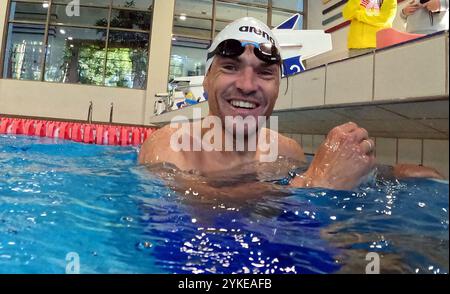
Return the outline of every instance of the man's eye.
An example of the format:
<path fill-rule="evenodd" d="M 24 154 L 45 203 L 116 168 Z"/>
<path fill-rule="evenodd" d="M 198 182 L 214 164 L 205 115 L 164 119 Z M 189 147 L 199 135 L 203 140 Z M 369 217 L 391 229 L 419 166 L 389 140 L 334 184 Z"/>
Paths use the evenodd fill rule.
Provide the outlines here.
<path fill-rule="evenodd" d="M 260 73 L 261 75 L 266 76 L 271 76 L 275 73 L 271 70 L 261 70 Z"/>
<path fill-rule="evenodd" d="M 235 71 L 237 70 L 237 66 L 233 64 L 226 64 L 222 66 L 222 68 L 228 71 Z"/>

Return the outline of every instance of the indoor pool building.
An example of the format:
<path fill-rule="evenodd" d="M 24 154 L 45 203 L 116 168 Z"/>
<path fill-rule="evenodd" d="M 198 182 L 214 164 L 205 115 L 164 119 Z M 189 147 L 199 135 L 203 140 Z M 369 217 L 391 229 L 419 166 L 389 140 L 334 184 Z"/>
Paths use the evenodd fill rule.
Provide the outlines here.
<path fill-rule="evenodd" d="M 409 0 L 361 1 L 315 0 L 0 0 L 0 273 L 60 273 L 74 271 L 91 273 L 364 273 L 366 252 L 384 252 L 381 272 L 424 273 L 448 273 L 449 86 L 449 62 L 448 1 L 442 0 L 440 15 L 446 15 L 447 27 L 433 32 L 412 33 L 405 20 Z M 334 127 L 351 121 L 368 131 L 377 163 L 384 166 L 394 166 L 399 163 L 430 167 L 443 177 L 439 180 L 419 179 L 385 183 L 370 181 L 352 192 L 319 189 L 286 191 L 271 187 L 264 200 L 224 200 L 228 194 L 250 195 L 260 191 L 246 175 L 239 178 L 241 186 L 214 178 L 215 188 L 230 185 L 227 193 L 182 186 L 177 188 L 178 174 L 172 170 L 147 169 L 137 163 L 139 148 L 158 129 L 183 116 L 193 120 L 198 109 L 203 117 L 209 113 L 208 96 L 202 85 L 208 69 L 208 49 L 218 34 L 232 22 L 243 17 L 252 17 L 264 23 L 278 36 L 285 36 L 280 45 L 283 60 L 289 50 L 297 63 L 285 69 L 273 113 L 278 119 L 278 132 L 298 142 L 309 161 Z M 375 33 L 376 45 L 361 51 L 349 48 L 348 37 L 358 20 L 348 19 L 347 7 L 353 5 L 376 13 L 367 17 L 381 22 L 380 5 L 393 5 L 391 24 Z M 68 270 L 66 256 L 80 256 L 81 264 Z M 283 177 L 279 174 L 263 181 L 267 185 Z M 190 174 L 186 183 L 201 183 L 203 179 L 192 179 Z M 254 54 L 270 54 L 255 46 Z M 215 196 L 206 201 L 203 192 Z M 258 29 L 253 28 L 255 35 L 264 36 Z M 429 13 L 437 23 L 437 12 Z"/>

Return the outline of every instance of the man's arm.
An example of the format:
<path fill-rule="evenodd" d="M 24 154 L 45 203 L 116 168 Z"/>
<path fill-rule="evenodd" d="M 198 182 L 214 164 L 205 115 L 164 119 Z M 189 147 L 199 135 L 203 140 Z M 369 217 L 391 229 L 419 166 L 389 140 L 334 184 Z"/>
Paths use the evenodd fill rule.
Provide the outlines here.
<path fill-rule="evenodd" d="M 360 21 L 374 26 L 381 27 L 386 27 L 387 25 L 392 23 L 396 15 L 397 7 L 397 0 L 385 0 L 382 5 L 380 10 L 380 14 L 371 16 L 367 14 L 364 8 L 358 10 L 355 15 L 355 18 Z"/>

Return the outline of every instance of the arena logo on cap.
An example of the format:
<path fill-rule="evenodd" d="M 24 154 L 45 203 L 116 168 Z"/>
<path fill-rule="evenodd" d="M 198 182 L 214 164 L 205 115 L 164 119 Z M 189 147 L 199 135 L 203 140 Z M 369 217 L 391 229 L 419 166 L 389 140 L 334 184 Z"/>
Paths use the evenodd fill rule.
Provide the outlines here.
<path fill-rule="evenodd" d="M 239 29 L 239 31 L 244 32 L 248 32 L 253 33 L 257 35 L 261 36 L 261 35 L 268 40 L 273 44 L 275 44 L 275 40 L 266 32 L 260 29 L 256 28 L 252 26 L 241 26 Z"/>

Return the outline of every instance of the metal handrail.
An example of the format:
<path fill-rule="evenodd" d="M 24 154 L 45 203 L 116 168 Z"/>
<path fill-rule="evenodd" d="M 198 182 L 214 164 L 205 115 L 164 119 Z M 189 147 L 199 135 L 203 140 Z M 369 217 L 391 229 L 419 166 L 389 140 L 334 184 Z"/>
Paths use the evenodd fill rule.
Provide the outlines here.
<path fill-rule="evenodd" d="M 93 103 L 91 100 L 89 104 L 88 113 L 87 121 L 90 125 L 92 123 L 92 119 L 93 107 Z"/>
<path fill-rule="evenodd" d="M 111 102 L 110 109 L 109 123 L 112 123 L 113 121 L 113 120 L 114 104 L 112 103 Z"/>

